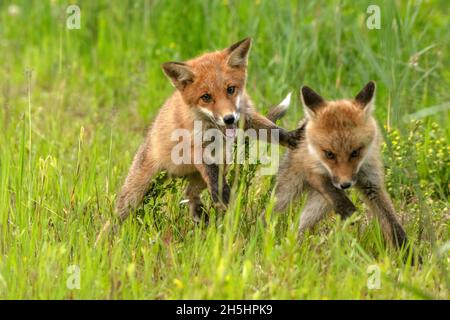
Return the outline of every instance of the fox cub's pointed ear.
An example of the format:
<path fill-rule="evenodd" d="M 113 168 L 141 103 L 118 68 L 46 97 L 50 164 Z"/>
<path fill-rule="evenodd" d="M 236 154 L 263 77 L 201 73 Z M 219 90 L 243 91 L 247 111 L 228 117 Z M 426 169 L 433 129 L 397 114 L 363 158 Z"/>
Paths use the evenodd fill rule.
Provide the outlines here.
<path fill-rule="evenodd" d="M 233 68 L 246 67 L 247 65 L 248 58 L 248 54 L 250 50 L 252 41 L 251 38 L 245 38 L 239 42 L 234 44 L 228 48 L 226 50 L 229 55 L 228 61 L 228 65 Z"/>
<path fill-rule="evenodd" d="M 313 118 L 318 107 L 319 107 L 325 104 L 325 100 L 317 93 L 314 90 L 307 86 L 303 86 L 301 89 L 301 98 L 304 108 L 306 116 L 310 118 Z"/>
<path fill-rule="evenodd" d="M 177 89 L 182 90 L 186 87 L 185 86 L 193 82 L 194 80 L 194 75 L 189 66 L 183 63 L 177 62 L 169 62 L 162 64 L 163 71 L 171 81 L 172 83 Z"/>
<path fill-rule="evenodd" d="M 374 81 L 369 81 L 371 82 L 367 83 L 365 87 L 356 95 L 355 100 L 358 104 L 362 106 L 366 111 L 366 112 L 370 112 L 373 110 L 375 97 L 376 86 Z"/>

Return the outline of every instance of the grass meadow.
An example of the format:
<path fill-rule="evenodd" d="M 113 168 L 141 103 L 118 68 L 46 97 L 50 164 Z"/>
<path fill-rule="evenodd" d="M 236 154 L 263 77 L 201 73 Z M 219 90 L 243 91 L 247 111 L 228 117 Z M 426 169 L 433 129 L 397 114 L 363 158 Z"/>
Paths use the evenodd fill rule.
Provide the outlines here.
<path fill-rule="evenodd" d="M 49 1 L 1 0 L 0 9 L 0 299 L 446 299 L 450 298 L 449 112 L 450 104 L 450 6 L 447 0 L 413 1 L 198 1 Z M 94 247 L 95 240 L 104 223 L 113 217 L 116 196 L 134 155 L 157 111 L 173 89 L 160 66 L 162 62 L 187 59 L 207 51 L 221 49 L 247 36 L 253 37 L 247 89 L 262 113 L 290 92 L 295 92 L 291 108 L 279 124 L 292 130 L 304 114 L 298 96 L 300 85 L 307 84 L 327 98 L 353 97 L 371 78 L 377 82 L 376 115 L 386 140 L 383 150 L 387 187 L 403 225 L 424 263 L 415 266 L 405 261 L 383 239 L 378 222 L 370 218 L 360 200 L 352 194 L 359 211 L 345 223 L 332 214 L 298 244 L 297 231 L 302 201 L 297 201 L 285 215 L 273 215 L 265 228 L 257 218 L 263 209 L 272 207 L 274 176 L 260 176 L 257 165 L 242 164 L 237 175 L 230 175 L 234 199 L 226 215 L 214 212 L 208 192 L 203 193 L 203 201 L 212 208 L 210 226 L 196 226 L 183 203 L 185 182 L 180 179 L 157 183 L 141 210 L 125 222 L 116 236 L 106 237 Z M 80 30 L 66 28 L 67 5 L 75 3 L 81 8 Z M 368 5 L 379 5 L 381 18 L 380 30 L 366 27 Z"/>

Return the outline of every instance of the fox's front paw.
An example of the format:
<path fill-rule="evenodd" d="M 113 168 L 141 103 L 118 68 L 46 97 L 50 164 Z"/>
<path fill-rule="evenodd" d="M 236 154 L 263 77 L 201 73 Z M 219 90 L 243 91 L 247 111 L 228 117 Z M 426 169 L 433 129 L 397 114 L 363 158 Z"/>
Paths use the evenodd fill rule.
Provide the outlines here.
<path fill-rule="evenodd" d="M 222 207 L 226 209 L 227 206 L 229 202 L 230 198 L 231 189 L 227 183 L 223 183 L 222 189 L 221 196 L 217 187 L 213 188 L 211 191 L 212 198 L 217 208 L 218 207 Z M 220 206 L 218 205 L 221 204 Z"/>
<path fill-rule="evenodd" d="M 345 201 L 341 201 L 337 203 L 335 208 L 335 212 L 340 215 L 342 219 L 346 219 L 348 218 L 357 210 L 353 203 L 348 199 Z"/>
<path fill-rule="evenodd" d="M 192 215 L 194 222 L 199 224 L 200 223 L 203 221 L 205 225 L 208 225 L 209 221 L 209 216 L 204 207 L 201 203 L 195 203 L 190 206 L 191 217 Z"/>

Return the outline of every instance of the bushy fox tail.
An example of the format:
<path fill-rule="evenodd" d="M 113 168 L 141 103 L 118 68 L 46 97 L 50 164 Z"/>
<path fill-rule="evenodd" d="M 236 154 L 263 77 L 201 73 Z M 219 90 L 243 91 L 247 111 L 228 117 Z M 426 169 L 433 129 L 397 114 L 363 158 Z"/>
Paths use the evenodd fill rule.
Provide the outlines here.
<path fill-rule="evenodd" d="M 276 106 L 271 108 L 268 113 L 266 117 L 271 121 L 275 123 L 278 119 L 282 118 L 286 113 L 289 107 L 291 100 L 291 93 L 289 93 L 284 99 L 281 103 Z"/>

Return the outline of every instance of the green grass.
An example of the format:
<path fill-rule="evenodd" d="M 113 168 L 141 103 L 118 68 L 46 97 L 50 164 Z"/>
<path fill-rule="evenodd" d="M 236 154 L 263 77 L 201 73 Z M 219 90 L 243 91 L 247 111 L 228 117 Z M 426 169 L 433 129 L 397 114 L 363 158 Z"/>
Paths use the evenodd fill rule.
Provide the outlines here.
<path fill-rule="evenodd" d="M 450 33 L 448 1 L 300 1 L 184 1 L 182 5 L 174 1 L 79 1 L 81 9 L 81 30 L 66 30 L 64 20 L 67 3 L 63 1 L 17 1 L 0 1 L 0 299 L 119 299 L 230 298 L 317 299 L 396 299 L 449 298 L 450 287 L 449 264 L 449 173 Z M 95 238 L 105 222 L 112 217 L 115 199 L 135 152 L 158 109 L 173 89 L 161 71 L 160 64 L 166 61 L 187 59 L 206 51 L 222 48 L 246 36 L 254 37 L 247 88 L 261 111 L 306 83 L 328 98 L 351 97 L 371 78 L 378 83 L 376 114 L 386 138 L 384 153 L 387 185 L 402 223 L 424 261 L 422 265 L 411 266 L 400 259 L 397 252 L 385 244 L 378 224 L 369 218 L 358 200 L 358 212 L 351 221 L 343 223 L 333 215 L 298 244 L 297 239 L 298 220 L 302 202 L 298 201 L 286 215 L 274 216 L 266 229 L 256 220 L 261 211 L 272 204 L 273 177 L 259 175 L 256 166 L 244 165 L 235 186 L 233 204 L 225 215 L 212 213 L 212 223 L 207 227 L 196 227 L 182 204 L 184 183 L 181 179 L 159 185 L 141 213 L 127 220 L 117 236 L 105 239 L 95 248 Z M 365 27 L 366 9 L 370 3 L 381 7 L 381 30 L 370 30 Z M 297 96 L 293 106 L 280 124 L 292 129 L 303 115 Z M 69 290 L 66 284 L 70 265 L 79 265 L 81 278 L 80 290 Z M 367 289 L 369 265 L 380 266 L 382 286 L 377 290 Z M 10 4 L 18 5 L 20 13 L 15 15 Z M 204 201 L 211 206 L 209 195 L 204 193 Z"/>

